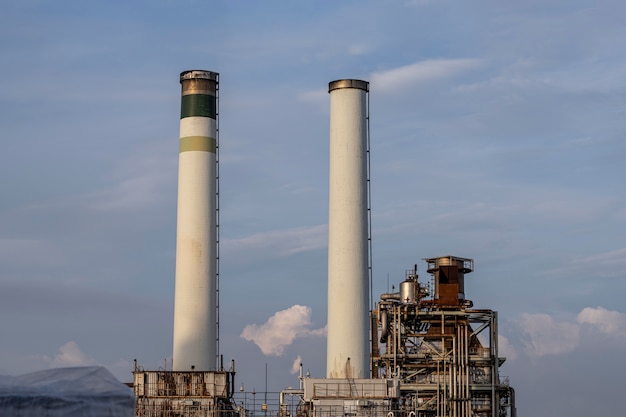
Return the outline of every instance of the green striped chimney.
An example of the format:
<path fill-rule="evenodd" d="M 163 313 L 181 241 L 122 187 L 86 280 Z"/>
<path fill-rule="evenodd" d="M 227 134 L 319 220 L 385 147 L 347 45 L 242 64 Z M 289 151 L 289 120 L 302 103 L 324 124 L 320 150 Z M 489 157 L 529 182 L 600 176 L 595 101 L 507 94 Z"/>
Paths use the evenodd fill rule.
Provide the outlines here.
<path fill-rule="evenodd" d="M 218 349 L 217 320 L 217 162 L 216 154 L 217 144 L 218 73 L 201 70 L 181 72 L 180 81 L 182 87 L 180 127 L 176 256 L 175 299 L 172 370 L 177 371 L 207 371 L 216 370 Z"/>

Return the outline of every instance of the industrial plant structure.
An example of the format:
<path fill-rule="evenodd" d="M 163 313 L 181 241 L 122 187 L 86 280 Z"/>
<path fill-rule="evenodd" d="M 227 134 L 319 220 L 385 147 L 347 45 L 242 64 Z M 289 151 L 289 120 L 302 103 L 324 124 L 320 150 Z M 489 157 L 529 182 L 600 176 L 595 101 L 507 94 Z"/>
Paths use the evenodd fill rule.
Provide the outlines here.
<path fill-rule="evenodd" d="M 284 394 L 298 397 L 297 417 L 323 417 L 340 416 L 365 417 L 516 417 L 514 391 L 507 378 L 499 376 L 499 368 L 506 359 L 498 355 L 497 312 L 485 309 L 473 309 L 471 301 L 465 298 L 464 289 L 465 275 L 473 271 L 473 260 L 452 256 L 425 259 L 428 273 L 432 274 L 432 282 L 418 281 L 417 266 L 407 272 L 405 280 L 400 283 L 398 292 L 382 294 L 371 315 L 371 378 L 329 378 L 321 379 L 305 378 L 300 390 L 290 390 Z M 282 394 L 281 417 L 287 417 L 294 413 Z"/>
<path fill-rule="evenodd" d="M 472 302 L 465 298 L 465 275 L 473 271 L 473 260 L 452 256 L 425 259 L 428 273 L 432 274 L 432 283 L 418 281 L 417 264 L 407 275 L 398 292 L 383 294 L 377 304 L 365 311 L 371 276 L 369 234 L 369 128 L 368 83 L 363 80 L 335 80 L 328 85 L 331 97 L 330 150 L 329 238 L 327 377 L 321 379 L 305 378 L 299 390 L 288 390 L 281 397 L 281 417 L 292 415 L 285 397 L 298 396 L 297 417 L 332 417 L 339 416 L 362 417 L 515 417 L 514 391 L 499 374 L 499 368 L 505 360 L 498 355 L 497 312 L 473 309 Z M 369 363 L 363 366 L 362 358 L 369 358 Z M 371 346 L 364 342 L 364 338 L 371 340 Z"/>
<path fill-rule="evenodd" d="M 382 294 L 375 306 L 369 304 L 372 275 L 369 171 L 369 82 L 345 78 L 330 83 L 330 166 L 329 199 L 327 374 L 324 378 L 303 377 L 301 367 L 299 388 L 281 391 L 278 409 L 271 410 L 263 403 L 264 417 L 306 417 L 516 417 L 514 391 L 498 371 L 505 359 L 498 354 L 497 312 L 475 308 L 465 296 L 465 276 L 474 270 L 473 259 L 449 256 L 424 259 L 432 279 L 422 282 L 418 280 L 417 265 L 408 271 L 397 292 Z M 181 74 L 182 92 L 174 340 L 173 370 L 146 371 L 134 365 L 134 384 L 137 416 L 225 416 L 254 417 L 254 411 L 234 401 L 234 360 L 227 372 L 219 356 L 218 273 L 218 109 L 218 74 L 206 71 L 188 71 Z"/>

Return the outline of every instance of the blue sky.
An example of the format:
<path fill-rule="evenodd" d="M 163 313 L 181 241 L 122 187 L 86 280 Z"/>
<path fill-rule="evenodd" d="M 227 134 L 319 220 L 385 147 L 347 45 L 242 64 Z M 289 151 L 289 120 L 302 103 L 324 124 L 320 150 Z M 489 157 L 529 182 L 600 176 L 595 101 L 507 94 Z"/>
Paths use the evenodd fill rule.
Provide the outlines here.
<path fill-rule="evenodd" d="M 237 378 L 248 388 L 264 389 L 264 364 L 268 363 L 271 391 L 298 384 L 291 367 L 300 358 L 315 377 L 325 374 L 326 264 L 328 201 L 328 81 L 356 77 L 370 81 L 374 297 L 401 281 L 416 262 L 425 279 L 423 258 L 450 254 L 475 259 L 475 271 L 466 278 L 466 295 L 476 307 L 498 310 L 502 353 L 509 358 L 501 371 L 516 389 L 519 415 L 622 416 L 620 388 L 625 385 L 626 311 L 623 301 L 626 290 L 626 201 L 623 184 L 626 177 L 626 55 L 621 44 L 626 35 L 626 6 L 620 1 L 345 1 L 337 2 L 75 1 L 6 1 L 0 5 L 0 308 L 0 374 L 18 374 L 54 366 L 102 363 L 123 381 L 129 381 L 134 357 L 146 368 L 157 368 L 171 355 L 180 71 L 197 68 L 220 72 L 221 353 L 237 361 Z"/>

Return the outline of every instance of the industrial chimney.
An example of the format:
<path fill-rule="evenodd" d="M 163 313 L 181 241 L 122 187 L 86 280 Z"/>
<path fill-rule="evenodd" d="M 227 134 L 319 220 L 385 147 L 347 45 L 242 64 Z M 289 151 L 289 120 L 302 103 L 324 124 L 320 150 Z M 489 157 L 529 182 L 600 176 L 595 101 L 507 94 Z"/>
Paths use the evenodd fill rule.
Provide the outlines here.
<path fill-rule="evenodd" d="M 182 88 L 180 126 L 180 136 L 176 257 L 175 302 L 172 370 L 177 371 L 208 371 L 216 369 L 217 345 L 217 187 L 217 162 L 216 157 L 217 135 L 217 109 L 218 73 L 200 70 L 181 72 L 180 81 Z"/>
<path fill-rule="evenodd" d="M 361 80 L 345 79 L 329 82 L 330 104 L 330 162 L 329 209 L 328 286 L 327 378 L 369 378 L 369 372 L 369 260 L 368 237 L 368 187 L 367 183 L 368 157 L 368 135 L 367 120 L 369 83 Z"/>

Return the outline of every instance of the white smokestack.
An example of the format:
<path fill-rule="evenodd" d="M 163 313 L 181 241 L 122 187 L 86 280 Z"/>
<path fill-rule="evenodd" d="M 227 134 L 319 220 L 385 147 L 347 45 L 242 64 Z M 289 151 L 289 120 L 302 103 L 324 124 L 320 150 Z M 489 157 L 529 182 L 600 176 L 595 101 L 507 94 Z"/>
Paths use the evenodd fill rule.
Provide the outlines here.
<path fill-rule="evenodd" d="M 328 299 L 327 378 L 369 378 L 369 319 L 368 228 L 367 143 L 368 139 L 367 118 L 367 98 L 369 82 L 348 79 L 329 82 L 330 104 L 330 169 L 329 204 Z"/>
<path fill-rule="evenodd" d="M 207 371 L 216 369 L 217 343 L 217 296 L 216 292 L 217 266 L 216 160 L 217 100 L 218 74 L 210 71 L 194 70 L 181 73 L 180 80 L 182 85 L 178 190 L 177 237 L 176 246 L 176 275 L 173 350 L 173 371 Z"/>

